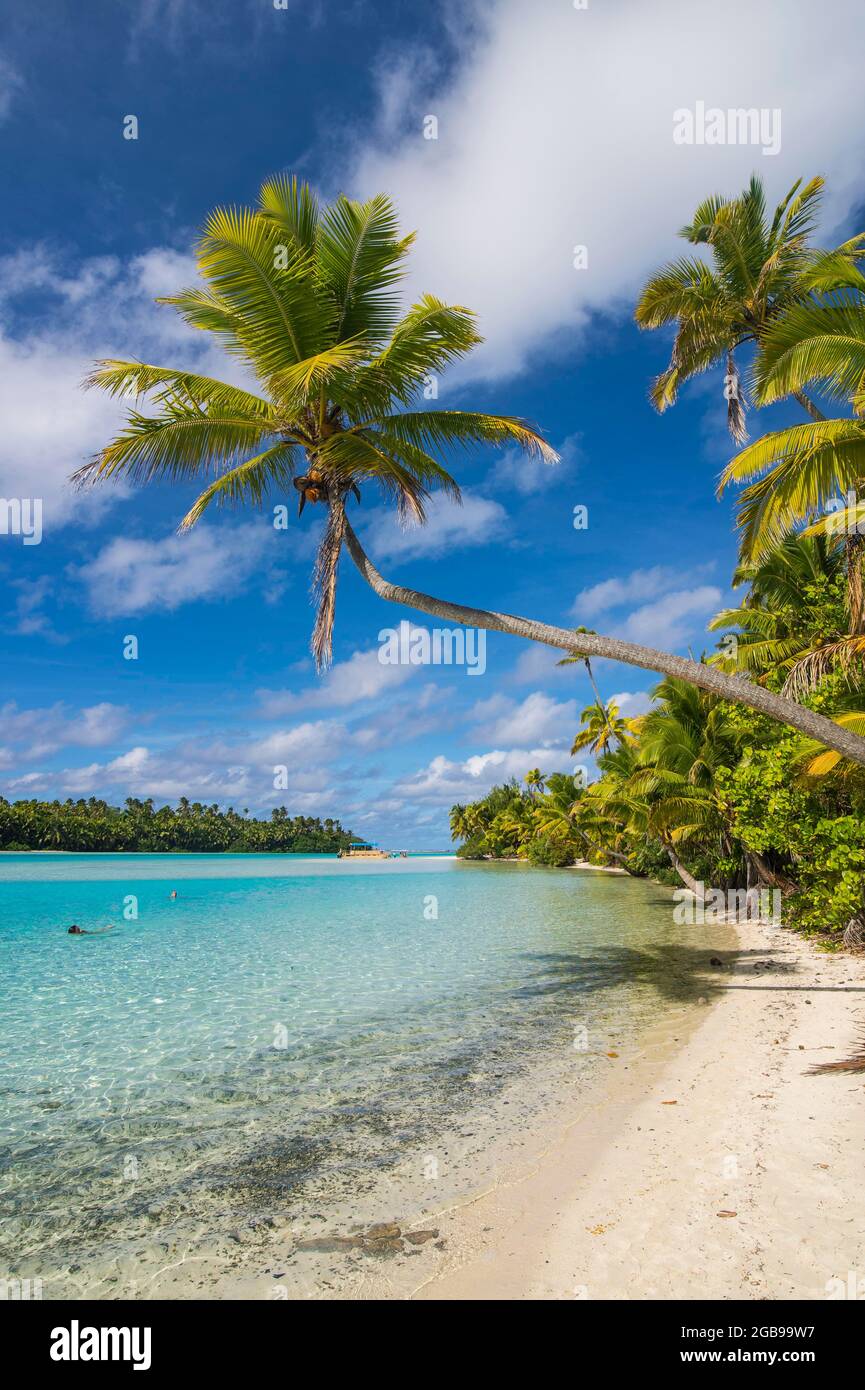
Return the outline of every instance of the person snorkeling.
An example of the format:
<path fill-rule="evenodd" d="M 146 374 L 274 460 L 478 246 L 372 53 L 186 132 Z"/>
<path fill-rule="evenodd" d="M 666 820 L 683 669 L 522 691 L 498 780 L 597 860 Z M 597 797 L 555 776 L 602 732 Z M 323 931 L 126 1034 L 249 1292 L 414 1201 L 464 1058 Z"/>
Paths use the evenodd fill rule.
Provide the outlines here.
<path fill-rule="evenodd" d="M 104 933 L 114 929 L 114 924 L 109 924 L 101 928 L 93 930 L 85 929 L 76 924 L 72 924 L 67 930 L 67 934 L 84 935 L 95 935 Z"/>

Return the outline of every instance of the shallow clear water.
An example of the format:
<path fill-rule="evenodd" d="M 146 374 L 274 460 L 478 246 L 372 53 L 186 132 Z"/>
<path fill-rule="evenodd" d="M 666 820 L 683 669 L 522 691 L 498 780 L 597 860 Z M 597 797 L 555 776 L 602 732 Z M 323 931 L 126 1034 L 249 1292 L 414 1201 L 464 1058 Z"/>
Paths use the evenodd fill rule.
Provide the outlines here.
<path fill-rule="evenodd" d="M 365 865 L 288 856 L 22 856 L 0 855 L 0 1180 L 2 1264 L 14 1273 L 83 1268 L 182 1227 L 219 1235 L 241 1220 L 353 1204 L 401 1165 L 424 1161 L 449 1128 L 493 1107 L 496 1096 L 538 1058 L 588 1071 L 611 1038 L 633 1037 L 665 1011 L 693 1002 L 699 992 L 686 928 L 674 926 L 669 893 L 653 884 L 598 874 L 418 858 Z M 65 932 L 72 920 L 87 928 L 118 923 L 107 935 L 75 938 Z M 591 1040 L 584 1052 L 573 1040 L 583 1026 Z"/>

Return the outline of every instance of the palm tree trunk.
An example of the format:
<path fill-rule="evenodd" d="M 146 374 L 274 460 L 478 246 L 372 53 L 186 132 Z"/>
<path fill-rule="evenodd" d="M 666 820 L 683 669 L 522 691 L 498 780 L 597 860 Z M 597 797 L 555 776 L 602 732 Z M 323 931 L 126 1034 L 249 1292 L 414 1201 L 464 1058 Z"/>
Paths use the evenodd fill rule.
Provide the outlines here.
<path fill-rule="evenodd" d="M 603 710 L 605 709 L 599 690 L 595 681 L 590 659 L 586 657 L 584 662 L 596 700 L 598 707 Z"/>
<path fill-rule="evenodd" d="M 849 920 L 843 935 L 843 943 L 846 948 L 852 951 L 860 951 L 865 950 L 865 911 L 860 911 Z"/>
<path fill-rule="evenodd" d="M 860 635 L 865 629 L 865 598 L 863 591 L 863 537 L 859 533 L 849 534 L 845 541 L 847 572 L 847 596 L 850 630 L 850 635 Z"/>
<path fill-rule="evenodd" d="M 685 867 L 669 844 L 664 844 L 664 848 L 674 869 L 688 889 L 694 893 L 698 900 L 703 901 L 705 897 L 704 885 L 695 879 Z"/>
<path fill-rule="evenodd" d="M 313 592 L 316 605 L 316 615 L 311 644 L 317 671 L 321 671 L 330 666 L 332 658 L 332 636 L 334 620 L 338 565 L 347 521 L 343 502 L 336 488 L 332 486 L 330 492 L 327 524 L 324 536 L 316 556 L 313 581 Z"/>
<path fill-rule="evenodd" d="M 590 660 L 587 656 L 584 662 L 596 700 L 598 708 L 602 712 L 611 740 L 620 741 L 612 725 L 607 707 L 603 701 L 596 683 L 592 669 Z"/>
<path fill-rule="evenodd" d="M 606 658 L 678 678 L 729 701 L 743 705 L 794 728 L 861 766 L 865 766 L 865 739 L 792 700 L 776 694 L 740 676 L 729 676 L 714 667 L 620 639 L 567 629 L 516 616 L 456 604 L 390 583 L 384 579 L 365 553 L 347 518 L 343 520 L 344 540 L 361 575 L 381 598 L 460 624 L 487 630 L 496 630 L 581 655 Z"/>
<path fill-rule="evenodd" d="M 827 418 L 819 409 L 805 392 L 799 391 L 793 391 L 793 397 L 814 421 L 823 421 Z"/>
<path fill-rule="evenodd" d="M 783 892 L 792 892 L 796 890 L 798 885 L 786 875 L 773 869 L 761 855 L 755 851 L 745 849 L 745 855 L 756 876 L 758 888 L 764 887 L 777 888 Z"/>

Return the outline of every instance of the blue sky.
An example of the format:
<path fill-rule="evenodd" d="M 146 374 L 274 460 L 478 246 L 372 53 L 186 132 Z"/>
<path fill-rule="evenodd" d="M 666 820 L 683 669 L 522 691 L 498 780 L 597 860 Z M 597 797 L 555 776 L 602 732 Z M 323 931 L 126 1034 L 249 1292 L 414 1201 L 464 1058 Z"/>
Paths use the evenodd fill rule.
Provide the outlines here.
<path fill-rule="evenodd" d="M 315 510 L 277 532 L 268 513 L 223 513 L 184 538 L 175 529 L 192 495 L 182 488 L 73 494 L 65 481 L 117 428 L 119 406 L 78 387 L 91 360 L 109 354 L 230 373 L 217 351 L 152 300 L 194 280 L 190 248 L 202 219 L 215 204 L 252 201 L 263 177 L 284 168 L 310 180 L 322 194 L 390 192 L 419 238 L 405 295 L 426 290 L 477 309 L 487 341 L 471 367 L 441 381 L 439 402 L 527 415 L 564 456 L 555 471 L 497 452 L 457 464 L 465 506 L 434 505 L 426 531 L 401 532 L 371 492 L 355 517 L 371 553 L 389 578 L 455 600 L 609 632 L 681 652 L 709 646 L 704 623 L 726 600 L 735 554 L 731 501 L 715 502 L 714 481 L 729 453 L 719 373 L 698 381 L 663 418 L 645 400 L 649 380 L 666 362 L 669 342 L 632 326 L 632 302 L 644 276 L 683 248 L 674 235 L 704 195 L 737 192 L 756 168 L 775 202 L 798 176 L 823 173 L 830 182 L 821 234 L 827 242 L 859 229 L 863 96 L 857 68 L 865 16 L 854 0 L 830 0 L 819 19 L 847 37 L 814 66 L 811 7 L 791 0 L 726 4 L 592 0 L 584 11 L 558 0 L 431 6 L 256 1 L 154 0 L 79 4 L 7 5 L 0 44 L 0 496 L 43 499 L 42 544 L 0 534 L 3 670 L 0 789 L 5 796 L 191 797 L 263 812 L 282 801 L 294 812 L 336 816 L 394 848 L 445 848 L 448 808 L 511 774 L 572 767 L 568 747 L 590 689 L 580 668 L 556 668 L 557 653 L 491 633 L 483 676 L 439 667 L 385 667 L 378 661 L 378 632 L 411 615 L 378 601 L 344 558 L 339 582 L 334 671 L 321 681 L 309 661 L 309 574 L 319 523 Z M 781 150 L 770 156 L 758 146 L 676 146 L 672 112 L 700 101 L 781 111 Z M 598 682 L 631 713 L 646 707 L 651 674 L 600 663 Z M 289 790 L 273 791 L 273 766 L 289 768 Z M 125 636 L 138 637 L 139 660 L 123 660 Z M 123 140 L 123 119 L 138 117 L 138 140 Z M 575 505 L 588 507 L 588 529 L 573 529 Z M 438 140 L 422 137 L 427 115 L 438 120 Z M 574 269 L 574 246 L 587 247 L 587 268 Z M 752 424 L 759 430 L 784 418 L 779 410 Z"/>

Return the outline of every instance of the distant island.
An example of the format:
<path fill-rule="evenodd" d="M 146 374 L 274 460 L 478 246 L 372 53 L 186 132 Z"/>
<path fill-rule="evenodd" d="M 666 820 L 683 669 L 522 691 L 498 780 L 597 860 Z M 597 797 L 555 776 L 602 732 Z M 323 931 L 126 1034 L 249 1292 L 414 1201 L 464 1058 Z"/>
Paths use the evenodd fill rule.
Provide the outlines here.
<path fill-rule="evenodd" d="M 216 804 L 208 805 L 181 798 L 176 809 L 166 805 L 156 809 L 153 800 L 128 798 L 121 809 L 96 798 L 47 802 L 35 800 L 8 801 L 0 796 L 0 851 L 137 852 L 216 852 L 335 853 L 348 847 L 354 837 L 336 819 L 289 815 L 285 807 L 274 808 L 269 819 L 256 819 L 231 807 L 222 812 Z"/>

